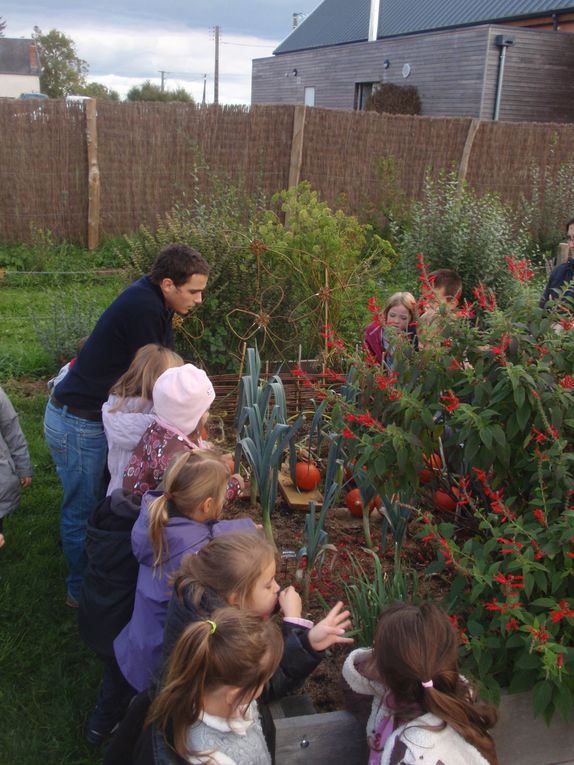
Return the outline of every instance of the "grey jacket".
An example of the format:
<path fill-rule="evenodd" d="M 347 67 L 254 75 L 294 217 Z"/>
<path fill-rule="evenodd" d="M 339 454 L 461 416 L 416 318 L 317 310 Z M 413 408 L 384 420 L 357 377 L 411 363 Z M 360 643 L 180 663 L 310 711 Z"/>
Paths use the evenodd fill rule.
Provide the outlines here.
<path fill-rule="evenodd" d="M 26 441 L 20 426 L 16 412 L 4 390 L 0 386 L 0 519 L 11 512 L 17 507 L 20 495 L 20 479 L 32 475 L 32 467 Z"/>

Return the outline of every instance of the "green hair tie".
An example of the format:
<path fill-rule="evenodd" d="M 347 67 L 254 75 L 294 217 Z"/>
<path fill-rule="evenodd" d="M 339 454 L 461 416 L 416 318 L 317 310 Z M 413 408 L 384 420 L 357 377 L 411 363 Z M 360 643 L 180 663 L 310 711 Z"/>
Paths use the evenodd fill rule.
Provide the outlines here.
<path fill-rule="evenodd" d="M 216 631 L 216 627 L 217 627 L 216 623 L 212 620 L 211 620 L 207 619 L 209 620 L 205 620 L 210 626 L 211 627 L 210 634 L 213 635 Z"/>

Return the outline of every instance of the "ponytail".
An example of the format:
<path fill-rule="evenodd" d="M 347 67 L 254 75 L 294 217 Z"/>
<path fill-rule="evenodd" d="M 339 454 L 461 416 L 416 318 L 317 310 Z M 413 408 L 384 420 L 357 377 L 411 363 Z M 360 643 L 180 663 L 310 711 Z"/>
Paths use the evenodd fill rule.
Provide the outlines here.
<path fill-rule="evenodd" d="M 190 751 L 187 745 L 187 730 L 199 719 L 205 706 L 205 694 L 227 685 L 240 689 L 235 705 L 235 709 L 248 705 L 277 668 L 283 652 L 283 641 L 279 630 L 272 622 L 263 620 L 255 613 L 229 607 L 215 610 L 209 619 L 189 624 L 180 637 L 169 660 L 164 685 L 149 709 L 146 725 L 156 723 L 166 742 L 184 759 L 192 758 L 200 753 Z"/>
<path fill-rule="evenodd" d="M 197 449 L 178 454 L 169 465 L 164 476 L 164 494 L 149 505 L 149 534 L 154 556 L 153 566 L 159 568 L 168 555 L 167 541 L 164 536 L 164 528 L 169 523 L 171 505 L 179 514 L 190 517 L 206 499 L 213 498 L 216 517 L 222 507 L 224 502 L 228 476 L 228 467 L 219 456 L 208 450 Z"/>
<path fill-rule="evenodd" d="M 409 721 L 419 717 L 421 708 L 443 720 L 443 726 L 449 725 L 480 753 L 492 765 L 499 765 L 493 740 L 488 731 L 495 725 L 497 718 L 496 707 L 476 700 L 471 687 L 458 673 L 458 637 L 446 614 L 433 603 L 425 603 L 419 607 L 401 602 L 384 610 L 378 621 L 373 650 L 373 662 L 379 677 L 392 694 L 396 716 Z"/>

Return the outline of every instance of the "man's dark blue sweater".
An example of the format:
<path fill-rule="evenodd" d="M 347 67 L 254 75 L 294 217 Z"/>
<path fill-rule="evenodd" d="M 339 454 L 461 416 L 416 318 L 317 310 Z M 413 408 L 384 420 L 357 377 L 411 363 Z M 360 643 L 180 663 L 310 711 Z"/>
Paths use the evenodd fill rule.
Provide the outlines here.
<path fill-rule="evenodd" d="M 150 342 L 172 347 L 172 324 L 173 311 L 166 307 L 160 288 L 144 276 L 124 290 L 103 313 L 67 375 L 56 387 L 54 394 L 60 403 L 79 409 L 98 411 L 107 399 L 110 388 L 128 368 L 138 349 Z"/>
<path fill-rule="evenodd" d="M 566 305 L 562 308 L 571 310 L 574 305 L 574 284 L 572 280 L 574 276 L 574 260 L 570 258 L 567 261 L 555 267 L 552 272 L 549 278 L 548 283 L 539 304 L 541 308 L 545 308 L 549 300 L 554 300 L 559 296 L 566 284 L 572 283 L 572 286 L 567 289 L 562 296 L 560 303 L 566 302 Z"/>

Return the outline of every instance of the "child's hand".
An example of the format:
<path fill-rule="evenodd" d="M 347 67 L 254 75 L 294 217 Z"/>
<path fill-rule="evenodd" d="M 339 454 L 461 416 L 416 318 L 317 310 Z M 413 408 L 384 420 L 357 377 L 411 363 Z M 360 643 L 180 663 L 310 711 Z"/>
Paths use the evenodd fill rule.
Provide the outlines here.
<path fill-rule="evenodd" d="M 351 613 L 347 610 L 343 610 L 343 603 L 339 601 L 331 610 L 324 619 L 319 622 L 309 631 L 308 636 L 311 647 L 316 651 L 323 651 L 337 643 L 352 643 L 354 639 L 343 636 L 346 630 L 353 626 L 349 617 Z"/>
<path fill-rule="evenodd" d="M 230 477 L 236 480 L 239 485 L 240 491 L 241 493 L 244 489 L 245 484 L 244 480 L 240 474 L 236 473 Z"/>
<path fill-rule="evenodd" d="M 235 462 L 234 454 L 230 453 L 224 453 L 221 458 L 223 462 L 227 465 L 230 473 L 233 473 Z"/>
<path fill-rule="evenodd" d="M 301 618 L 302 610 L 302 599 L 293 586 L 289 586 L 279 592 L 279 604 L 285 618 Z"/>
<path fill-rule="evenodd" d="M 32 476 L 28 476 L 20 478 L 20 483 L 23 488 L 27 488 L 31 485 L 32 481 Z"/>

